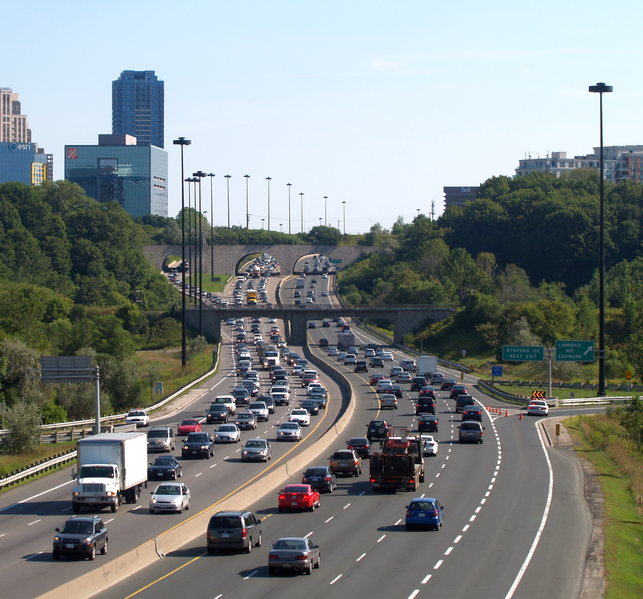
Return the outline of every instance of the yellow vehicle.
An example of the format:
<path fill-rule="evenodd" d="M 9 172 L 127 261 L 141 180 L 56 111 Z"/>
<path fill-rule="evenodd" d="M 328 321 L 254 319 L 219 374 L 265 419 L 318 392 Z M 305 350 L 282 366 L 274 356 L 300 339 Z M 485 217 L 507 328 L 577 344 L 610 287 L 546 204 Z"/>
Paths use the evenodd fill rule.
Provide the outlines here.
<path fill-rule="evenodd" d="M 252 290 L 248 290 L 247 293 L 247 304 L 250 305 L 257 305 L 257 291 Z"/>

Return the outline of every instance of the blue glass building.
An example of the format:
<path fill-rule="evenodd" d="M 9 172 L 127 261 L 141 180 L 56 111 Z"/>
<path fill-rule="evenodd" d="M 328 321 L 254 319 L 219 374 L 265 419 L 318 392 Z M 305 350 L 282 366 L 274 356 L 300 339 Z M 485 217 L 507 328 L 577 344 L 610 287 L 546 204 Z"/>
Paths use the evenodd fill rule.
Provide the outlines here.
<path fill-rule="evenodd" d="M 26 143 L 6 142 L 0 144 L 0 183 L 13 182 L 20 182 L 30 186 L 38 186 L 45 180 L 51 180 L 53 176 L 53 156 L 45 153 L 34 143 Z"/>
<path fill-rule="evenodd" d="M 112 88 L 112 134 L 126 134 L 136 137 L 138 145 L 151 145 L 164 149 L 164 82 L 159 80 L 153 71 L 123 71 L 118 80 L 113 81 Z"/>
<path fill-rule="evenodd" d="M 136 145 L 136 139 L 126 135 L 99 135 L 99 145 L 65 145 L 65 178 L 80 185 L 85 191 L 86 195 L 100 202 L 117 202 L 133 217 L 152 214 L 168 217 L 168 191 L 167 187 L 168 165 L 168 155 L 166 151 L 154 146 Z"/>

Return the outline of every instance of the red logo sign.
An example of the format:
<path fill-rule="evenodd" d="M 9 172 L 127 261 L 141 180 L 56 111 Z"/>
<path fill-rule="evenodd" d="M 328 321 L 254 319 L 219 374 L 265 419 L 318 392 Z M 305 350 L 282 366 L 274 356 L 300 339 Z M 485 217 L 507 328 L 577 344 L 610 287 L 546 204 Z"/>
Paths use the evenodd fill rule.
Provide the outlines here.
<path fill-rule="evenodd" d="M 67 159 L 78 159 L 78 148 L 68 147 L 66 151 L 66 155 Z"/>

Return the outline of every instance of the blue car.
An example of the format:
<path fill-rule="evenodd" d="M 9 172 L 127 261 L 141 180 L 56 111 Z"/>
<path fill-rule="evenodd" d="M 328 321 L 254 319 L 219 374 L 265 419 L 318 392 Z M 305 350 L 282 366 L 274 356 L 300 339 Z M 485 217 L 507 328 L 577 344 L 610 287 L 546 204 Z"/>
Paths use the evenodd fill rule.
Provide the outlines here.
<path fill-rule="evenodd" d="M 438 530 L 443 526 L 443 507 L 436 498 L 424 498 L 413 498 L 407 508 L 405 526 L 406 530 L 410 530 L 414 527 L 428 528 Z"/>

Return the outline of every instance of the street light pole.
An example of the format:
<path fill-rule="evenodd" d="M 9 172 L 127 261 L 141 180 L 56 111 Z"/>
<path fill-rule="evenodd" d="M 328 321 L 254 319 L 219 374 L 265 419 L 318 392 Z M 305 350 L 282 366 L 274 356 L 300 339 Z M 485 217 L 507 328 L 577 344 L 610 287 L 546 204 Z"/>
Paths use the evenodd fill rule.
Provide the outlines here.
<path fill-rule="evenodd" d="M 244 175 L 244 176 L 246 183 L 246 229 L 249 229 L 249 181 L 250 175 Z"/>
<path fill-rule="evenodd" d="M 267 228 L 269 232 L 271 230 L 270 219 L 270 185 L 271 177 L 266 177 L 267 183 L 267 205 L 268 209 L 267 214 Z"/>
<path fill-rule="evenodd" d="M 186 306 L 185 283 L 185 216 L 184 171 L 184 147 L 192 142 L 184 137 L 180 137 L 176 140 L 172 140 L 174 145 L 180 145 L 181 149 L 181 169 L 182 191 L 182 216 L 181 220 L 182 224 L 182 262 L 181 266 L 182 274 L 182 361 L 182 367 L 185 368 L 187 364 L 186 337 Z"/>
<path fill-rule="evenodd" d="M 227 187 L 227 225 L 229 229 L 230 227 L 230 192 L 229 181 L 231 177 L 230 175 L 225 175 Z"/>
<path fill-rule="evenodd" d="M 214 230 L 213 232 L 214 224 L 213 197 L 213 179 L 216 175 L 212 173 L 209 173 L 208 176 L 211 180 L 211 209 L 210 213 L 211 231 L 210 241 L 211 251 L 211 281 L 214 281 L 214 252 L 213 248 L 214 244 Z"/>
<path fill-rule="evenodd" d="M 301 226 L 301 232 L 303 235 L 304 226 L 304 222 L 303 203 L 303 199 L 304 193 L 300 191 L 300 196 L 301 204 L 300 208 Z"/>
<path fill-rule="evenodd" d="M 342 202 L 343 206 L 343 230 L 344 228 L 343 234 L 346 235 L 346 210 L 345 212 L 346 206 L 346 201 L 344 201 Z"/>
<path fill-rule="evenodd" d="M 190 185 L 192 182 L 192 178 L 189 177 L 184 180 L 188 183 L 188 211 L 187 215 L 188 219 L 188 265 L 189 277 L 188 294 L 191 299 L 191 288 L 193 263 L 192 256 L 192 242 L 191 219 L 191 196 L 192 186 Z"/>
<path fill-rule="evenodd" d="M 202 179 L 208 175 L 204 172 L 200 170 L 192 175 L 198 178 L 199 198 L 199 210 L 198 214 L 199 224 L 198 247 L 199 262 L 198 281 L 199 309 L 199 335 L 203 335 L 202 318 L 203 296 L 203 246 L 202 223 Z"/>
<path fill-rule="evenodd" d="M 291 188 L 292 184 L 291 183 L 287 183 L 288 191 L 288 206 L 289 220 L 288 233 L 290 234 L 292 233 L 291 228 Z"/>
<path fill-rule="evenodd" d="M 323 197 L 324 201 L 324 224 L 326 227 L 328 223 L 327 220 L 327 201 L 328 197 L 326 196 Z M 320 225 L 321 227 L 321 222 Z"/>
<path fill-rule="evenodd" d="M 605 365 L 606 358 L 605 351 L 605 242 L 604 219 L 604 172 L 603 139 L 603 120 L 602 99 L 603 93 L 611 93 L 613 90 L 613 86 L 609 86 L 604 83 L 599 83 L 589 87 L 589 92 L 599 94 L 600 128 L 600 225 L 599 280 L 599 350 L 598 354 L 599 364 L 599 381 L 598 396 L 606 396 Z"/>

